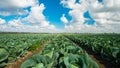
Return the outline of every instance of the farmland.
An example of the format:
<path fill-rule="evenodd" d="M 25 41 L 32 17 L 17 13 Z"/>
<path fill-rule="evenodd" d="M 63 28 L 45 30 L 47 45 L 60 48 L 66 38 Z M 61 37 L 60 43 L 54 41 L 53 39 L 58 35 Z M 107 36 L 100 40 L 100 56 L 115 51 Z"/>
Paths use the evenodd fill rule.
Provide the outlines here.
<path fill-rule="evenodd" d="M 6 66 L 9 68 L 9 64 L 15 62 L 26 55 L 30 52 L 33 52 L 38 48 L 42 46 L 45 46 L 38 52 L 30 56 L 24 61 L 21 63 L 19 68 L 101 68 L 100 64 L 90 56 L 89 52 L 90 52 L 94 53 L 92 55 L 96 57 L 97 55 L 100 59 L 100 60 L 96 58 L 98 62 L 99 61 L 103 60 L 103 62 L 106 61 L 110 64 L 108 65 L 112 65 L 111 68 L 115 68 L 120 65 L 120 34 L 25 34 L 27 33 L 23 34 L 19 33 L 17 34 L 0 34 L 0 68 L 6 68 Z M 104 63 L 100 63 L 103 64 L 105 68 L 107 68 L 105 64 Z M 15 68 L 14 66 L 13 68 Z"/>

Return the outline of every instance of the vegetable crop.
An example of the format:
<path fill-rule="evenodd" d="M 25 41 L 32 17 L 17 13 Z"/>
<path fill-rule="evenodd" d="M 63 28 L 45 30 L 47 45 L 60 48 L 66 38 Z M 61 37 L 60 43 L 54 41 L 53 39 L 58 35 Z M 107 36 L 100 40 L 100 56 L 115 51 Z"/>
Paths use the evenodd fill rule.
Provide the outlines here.
<path fill-rule="evenodd" d="M 103 60 L 107 60 L 111 62 L 111 63 L 115 65 L 119 65 L 120 63 L 120 34 L 68 34 L 70 35 L 65 35 L 73 41 L 80 44 L 80 46 L 87 47 L 87 48 L 92 50 L 95 54 L 97 54 L 101 56 Z"/>
<path fill-rule="evenodd" d="M 54 40 L 46 45 L 46 46 L 42 51 L 26 60 L 21 66 L 21 68 L 98 68 L 98 67 L 97 63 L 90 58 L 88 54 L 75 44 L 66 38 L 62 36 L 61 36 L 59 37 L 58 37 Z"/>
<path fill-rule="evenodd" d="M 52 40 L 50 39 L 54 38 L 55 35 L 49 34 L 0 34 L 0 67 L 4 67 L 5 66 L 9 63 L 14 62 L 14 61 L 28 53 L 28 51 L 32 51 L 36 49 L 38 47 L 44 43 L 48 40 Z"/>

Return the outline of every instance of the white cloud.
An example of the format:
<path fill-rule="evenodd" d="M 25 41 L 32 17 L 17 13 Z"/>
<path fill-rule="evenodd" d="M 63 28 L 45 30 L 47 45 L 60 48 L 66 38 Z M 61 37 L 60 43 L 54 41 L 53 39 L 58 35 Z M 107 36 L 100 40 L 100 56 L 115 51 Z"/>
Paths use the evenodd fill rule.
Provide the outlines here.
<path fill-rule="evenodd" d="M 96 24 L 98 24 L 98 26 L 102 26 L 102 28 L 105 28 L 103 29 L 107 31 L 108 29 L 112 29 L 109 31 L 114 32 L 117 30 L 120 30 L 120 28 L 118 28 L 118 25 L 120 27 L 120 18 L 119 20 L 120 16 L 120 8 L 119 10 L 120 6 L 119 7 L 120 3 L 120 0 L 112 0 L 106 1 L 108 0 L 103 0 L 103 3 L 99 3 L 97 0 L 93 0 L 93 1 L 88 0 L 86 1 L 91 3 L 88 3 L 89 8 L 88 6 L 89 9 L 87 10 L 89 11 L 91 16 L 96 22 Z M 120 32 L 120 31 L 118 31 L 116 32 Z M 117 29 L 116 27 L 117 26 Z"/>
<path fill-rule="evenodd" d="M 28 22 L 29 23 L 33 25 L 40 25 L 38 26 L 44 28 L 45 27 L 50 28 L 48 27 L 55 28 L 55 26 L 50 24 L 49 21 L 47 21 L 43 13 L 44 9 L 45 9 L 44 4 L 39 4 L 41 5 L 37 5 L 32 7 L 30 13 L 28 14 L 30 15 L 23 19 L 23 20 Z"/>
<path fill-rule="evenodd" d="M 15 10 L 7 10 L 3 11 L 5 10 L 0 10 L 0 15 L 4 16 L 17 15 L 25 15 L 29 13 L 28 10 L 17 9 Z"/>
<path fill-rule="evenodd" d="M 1 1 L 0 2 L 0 6 L 1 4 L 0 8 L 12 8 L 10 7 L 17 8 L 25 8 L 26 7 L 35 5 L 35 1 L 37 0 L 3 0 Z"/>
<path fill-rule="evenodd" d="M 49 28 L 48 26 L 46 27 L 40 27 L 40 25 L 25 25 L 25 24 L 20 21 L 22 20 L 17 19 L 19 20 L 12 20 L 7 23 L 9 24 L 4 25 L 0 25 L 0 31 L 4 31 L 13 32 L 56 32 L 59 30 L 55 29 L 55 26 L 53 25 L 49 25 Z"/>
<path fill-rule="evenodd" d="M 64 24 L 67 24 L 68 22 L 67 17 L 66 19 L 65 15 L 64 13 L 60 19 Z"/>
<path fill-rule="evenodd" d="M 36 5 L 37 1 L 38 0 L 3 0 L 1 1 L 0 2 L 0 15 L 6 16 L 13 15 L 21 15 L 29 13 L 27 12 L 29 11 L 22 9 L 25 8 Z"/>
<path fill-rule="evenodd" d="M 4 19 L 0 18 L 0 31 L 2 31 L 2 29 L 6 28 L 6 21 Z M 4 31 L 4 30 L 3 29 L 3 31 Z"/>
<path fill-rule="evenodd" d="M 4 25 L 6 22 L 4 19 L 0 18 L 0 25 Z"/>
<path fill-rule="evenodd" d="M 72 19 L 69 23 L 69 25 L 65 25 L 65 29 L 69 29 L 74 31 L 75 30 L 79 30 L 83 28 L 84 27 L 84 23 L 85 19 L 84 16 L 83 16 L 85 11 L 87 11 L 84 3 L 76 3 L 76 0 L 61 0 L 61 3 L 59 4 L 61 4 L 65 7 L 71 9 L 69 12 L 69 14 L 72 18 Z M 83 1 L 78 1 L 81 2 Z"/>
<path fill-rule="evenodd" d="M 35 5 L 31 7 L 31 11 L 30 11 L 28 16 L 24 18 L 14 19 L 9 21 L 8 24 L 4 25 L 5 26 L 0 27 L 2 31 L 11 31 L 14 32 L 12 31 L 17 32 L 56 32 L 59 30 L 57 29 L 56 28 L 53 24 L 50 24 L 50 22 L 46 20 L 46 18 L 43 13 L 44 9 L 45 9 L 44 4 L 39 4 L 41 5 Z"/>
<path fill-rule="evenodd" d="M 96 0 L 92 0 L 94 1 L 87 0 L 88 4 L 89 8 L 88 6 L 88 12 L 89 10 L 90 14 L 92 17 L 93 18 L 96 20 L 97 18 L 97 20 L 100 19 L 99 22 L 102 18 L 103 19 L 108 21 L 119 22 L 120 21 L 119 16 L 120 18 L 120 9 L 118 8 L 120 8 L 119 4 L 120 6 L 120 1 L 118 0 L 112 0 L 106 1 L 108 0 L 103 0 L 103 3 L 100 3 Z M 100 23 L 102 23 L 101 21 Z M 104 21 L 104 23 L 105 23 L 105 22 Z M 107 21 L 107 23 L 108 23 L 108 22 Z M 112 22 L 110 22 L 110 23 L 111 23 Z M 117 23 L 116 22 L 116 24 L 117 24 Z"/>
<path fill-rule="evenodd" d="M 36 5 L 38 6 L 33 6 L 31 9 L 30 14 L 29 12 L 29 16 L 28 16 L 24 19 L 26 20 L 33 24 L 38 24 L 43 23 L 44 20 L 45 22 L 45 16 L 43 15 L 43 11 L 45 8 L 43 4 L 39 5 L 41 6 Z"/>
<path fill-rule="evenodd" d="M 21 27 L 23 25 L 20 20 L 12 20 L 8 22 L 9 26 L 19 28 L 17 27 Z"/>
<path fill-rule="evenodd" d="M 118 10 L 116 11 L 120 10 L 119 7 L 120 9 L 120 0 L 109 0 L 109 3 L 108 0 L 103 0 L 104 6 L 105 7 L 111 11 L 115 11 Z"/>
<path fill-rule="evenodd" d="M 69 14 L 72 18 L 72 19 L 69 23 L 69 25 L 65 25 L 65 27 L 66 31 L 71 30 L 73 32 L 120 32 L 120 8 L 119 10 L 120 6 L 119 7 L 120 3 L 120 0 L 103 0 L 103 4 L 101 1 L 101 3 L 97 0 L 79 0 L 80 3 L 75 3 L 76 0 L 61 0 L 61 3 L 63 6 L 64 7 L 71 9 L 69 12 Z M 91 17 L 95 20 L 95 24 L 92 25 L 84 24 L 85 19 L 86 20 L 83 16 L 84 12 L 85 12 L 87 11 L 89 12 Z"/>

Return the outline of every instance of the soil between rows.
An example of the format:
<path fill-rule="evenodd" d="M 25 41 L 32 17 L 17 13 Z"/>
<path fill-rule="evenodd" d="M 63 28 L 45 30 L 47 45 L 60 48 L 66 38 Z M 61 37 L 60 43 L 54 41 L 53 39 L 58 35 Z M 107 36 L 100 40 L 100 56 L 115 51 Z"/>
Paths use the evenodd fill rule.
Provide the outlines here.
<path fill-rule="evenodd" d="M 31 52 L 32 51 L 29 52 L 24 56 L 20 58 L 14 62 L 8 64 L 5 68 L 20 68 L 21 64 L 26 60 L 32 56 L 40 52 L 40 51 L 44 49 L 45 45 L 47 44 L 58 37 L 60 35 L 57 35 L 54 39 L 46 41 L 46 43 L 45 43 L 39 47 L 35 49 L 35 50 Z"/>
<path fill-rule="evenodd" d="M 65 36 L 67 38 L 77 45 L 79 46 L 88 53 L 91 58 L 99 65 L 99 68 L 119 68 L 119 67 L 112 64 L 108 61 L 102 59 L 100 55 L 94 54 L 94 52 L 86 46 L 85 48 L 85 46 L 81 46 L 80 43 L 76 42 L 75 41 L 70 39 L 69 37 Z"/>
<path fill-rule="evenodd" d="M 49 40 L 48 42 L 47 42 L 39 47 L 40 48 L 36 48 L 34 51 L 30 52 L 32 51 L 29 52 L 24 56 L 20 58 L 14 62 L 8 64 L 5 68 L 20 68 L 21 64 L 26 60 L 32 56 L 38 53 L 42 50 L 43 50 L 46 44 L 50 42 Z"/>

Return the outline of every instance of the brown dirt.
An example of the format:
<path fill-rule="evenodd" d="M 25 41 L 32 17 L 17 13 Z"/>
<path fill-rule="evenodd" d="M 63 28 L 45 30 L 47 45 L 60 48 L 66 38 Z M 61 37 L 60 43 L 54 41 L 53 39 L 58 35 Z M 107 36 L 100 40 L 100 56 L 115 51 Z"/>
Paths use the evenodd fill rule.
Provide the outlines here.
<path fill-rule="evenodd" d="M 94 57 L 94 56 L 89 54 L 89 55 L 99 66 L 99 68 L 106 68 L 103 63 L 102 65 L 101 62 Z"/>
<path fill-rule="evenodd" d="M 69 38 L 65 36 L 67 38 L 77 45 L 79 46 L 88 53 L 91 58 L 99 65 L 99 68 L 119 68 L 119 67 L 112 64 L 108 61 L 102 59 L 100 55 L 94 54 L 94 52 L 86 46 L 87 47 L 83 46 L 82 45 L 81 47 L 79 42 L 74 42 L 76 41 L 72 40 Z"/>
<path fill-rule="evenodd" d="M 32 52 L 31 51 L 29 52 L 24 56 L 20 58 L 16 61 L 8 64 L 5 68 L 20 68 L 21 64 L 30 57 L 40 52 L 44 47 L 47 43 L 51 41 L 48 41 L 48 42 L 44 44 L 42 45 L 38 48 Z"/>

